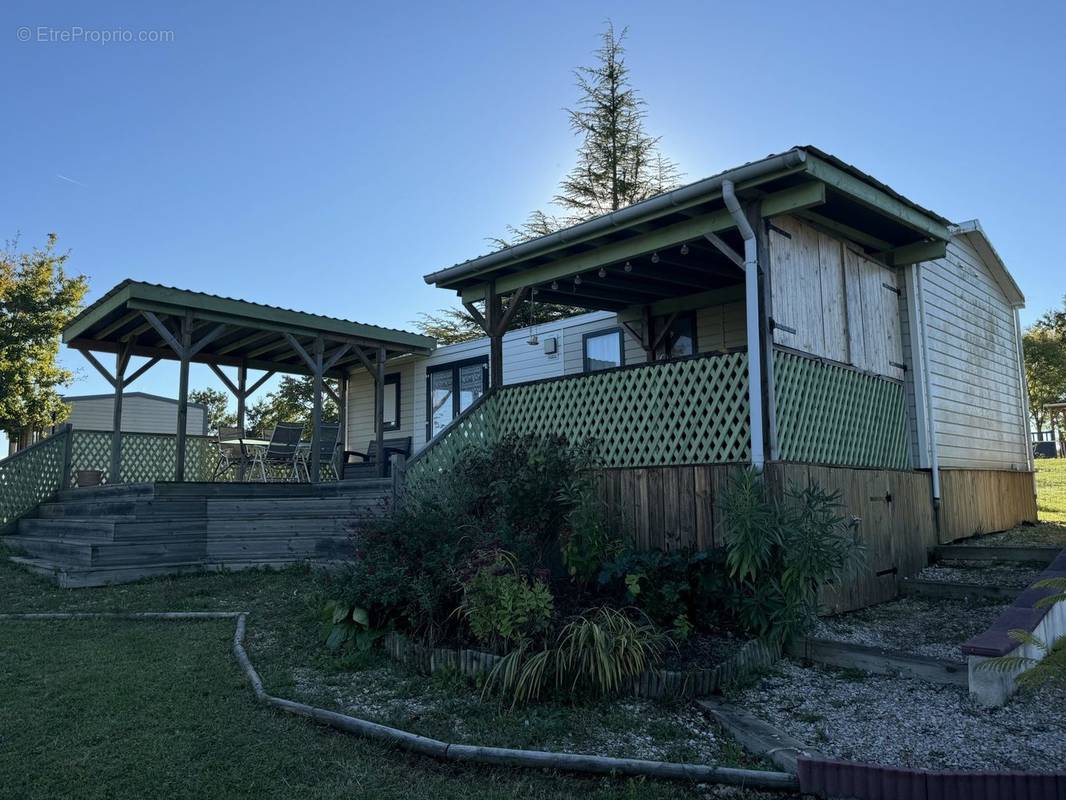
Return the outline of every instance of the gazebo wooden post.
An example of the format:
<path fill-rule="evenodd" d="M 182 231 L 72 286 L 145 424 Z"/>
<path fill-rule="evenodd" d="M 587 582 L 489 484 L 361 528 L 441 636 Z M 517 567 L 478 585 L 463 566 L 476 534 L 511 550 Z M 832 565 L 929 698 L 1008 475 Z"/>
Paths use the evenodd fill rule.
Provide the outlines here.
<path fill-rule="evenodd" d="M 188 409 L 189 370 L 192 342 L 193 319 L 191 311 L 187 311 L 182 319 L 180 328 L 179 369 L 179 382 L 175 462 L 175 480 L 182 483 L 185 479 L 185 457 Z"/>
<path fill-rule="evenodd" d="M 121 478 L 121 420 L 125 372 L 130 359 L 132 348 L 132 342 L 128 339 L 126 343 L 116 354 L 116 365 L 113 382 L 114 390 L 113 415 L 113 424 L 111 444 L 111 454 L 108 483 L 118 483 Z"/>
<path fill-rule="evenodd" d="M 238 377 L 236 397 L 237 403 L 237 424 L 241 432 L 242 437 L 246 436 L 245 424 L 246 420 L 247 374 L 246 362 L 242 360 L 238 368 Z M 245 448 L 242 441 L 240 448 L 240 456 L 238 468 L 238 480 L 244 482 L 246 474 L 246 459 Z"/>
<path fill-rule="evenodd" d="M 348 378 L 347 370 L 338 379 L 338 421 L 340 426 L 339 433 L 339 438 L 342 445 L 340 449 L 342 454 L 349 449 L 349 445 L 347 437 L 347 424 Z M 343 463 L 340 463 L 339 468 L 343 474 Z M 342 474 L 338 474 L 336 478 L 341 479 Z"/>
<path fill-rule="evenodd" d="M 313 402 L 310 469 L 310 482 L 317 483 L 320 479 L 321 454 L 320 449 L 320 430 L 322 419 L 323 372 L 324 356 L 324 338 L 320 335 L 314 339 L 313 360 Z"/>
<path fill-rule="evenodd" d="M 383 417 L 384 413 L 384 383 L 386 352 L 384 345 L 379 345 L 376 352 L 375 371 L 375 431 L 378 473 L 378 477 L 384 477 L 386 473 L 387 463 L 383 449 L 384 431 Z"/>

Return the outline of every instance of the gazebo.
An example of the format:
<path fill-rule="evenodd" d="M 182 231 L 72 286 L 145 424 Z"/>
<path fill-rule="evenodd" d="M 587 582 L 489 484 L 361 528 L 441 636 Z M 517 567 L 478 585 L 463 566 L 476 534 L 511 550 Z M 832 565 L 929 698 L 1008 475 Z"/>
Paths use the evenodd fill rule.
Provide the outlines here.
<path fill-rule="evenodd" d="M 176 434 L 175 481 L 185 481 L 185 451 L 190 363 L 206 363 L 236 398 L 238 425 L 244 429 L 247 399 L 277 372 L 313 376 L 313 403 L 310 472 L 312 482 L 320 479 L 321 455 L 319 441 L 324 393 L 328 393 L 340 407 L 342 431 L 346 431 L 346 376 L 352 369 L 365 368 L 374 378 L 377 409 L 383 406 L 385 360 L 403 354 L 428 354 L 434 346 L 434 339 L 409 332 L 145 282 L 124 280 L 83 311 L 64 329 L 63 342 L 83 355 L 114 389 L 114 421 L 111 448 L 110 476 L 121 476 L 122 443 L 121 422 L 123 391 L 162 359 L 180 362 Z M 383 429 L 380 412 L 375 425 L 378 453 L 382 452 Z M 111 371 L 95 355 L 104 353 L 114 355 L 115 365 Z M 129 372 L 130 359 L 135 356 L 149 359 Z M 324 382 L 327 378 L 340 378 L 338 393 Z M 265 373 L 249 383 L 249 370 L 261 370 Z M 237 369 L 235 379 L 224 373 L 223 366 Z M 383 469 L 385 460 L 378 458 L 379 470 Z"/>

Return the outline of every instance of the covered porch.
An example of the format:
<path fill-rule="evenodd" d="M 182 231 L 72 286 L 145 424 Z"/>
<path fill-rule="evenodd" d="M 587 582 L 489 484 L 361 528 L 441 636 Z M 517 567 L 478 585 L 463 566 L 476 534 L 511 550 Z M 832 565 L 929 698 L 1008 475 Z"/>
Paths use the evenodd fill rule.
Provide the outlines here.
<path fill-rule="evenodd" d="M 187 418 L 190 364 L 206 364 L 235 398 L 238 429 L 246 430 L 247 400 L 276 373 L 312 376 L 313 393 L 310 441 L 306 456 L 308 477 L 313 484 L 323 479 L 325 464 L 341 465 L 334 450 L 343 451 L 348 374 L 354 370 L 367 370 L 378 393 L 383 392 L 383 370 L 386 360 L 399 355 L 428 353 L 434 344 L 430 338 L 402 331 L 203 293 L 128 280 L 113 288 L 74 319 L 63 333 L 64 344 L 80 352 L 114 389 L 113 432 L 83 440 L 72 456 L 71 471 L 94 468 L 105 472 L 107 483 L 154 480 L 201 481 L 211 478 L 206 468 L 212 457 L 207 440 L 187 434 Z M 123 394 L 128 387 L 163 359 L 179 364 L 177 425 L 173 437 L 121 433 Z M 322 440 L 324 397 L 331 396 L 340 410 L 340 434 L 334 443 Z M 245 480 L 248 466 L 243 447 L 237 480 Z M 109 439 L 106 468 L 99 461 L 104 438 Z M 377 460 L 378 477 L 383 475 L 384 459 Z M 384 432 L 379 424 L 376 434 L 379 448 Z M 326 380 L 337 380 L 336 392 Z M 113 359 L 111 368 L 100 359 Z"/>

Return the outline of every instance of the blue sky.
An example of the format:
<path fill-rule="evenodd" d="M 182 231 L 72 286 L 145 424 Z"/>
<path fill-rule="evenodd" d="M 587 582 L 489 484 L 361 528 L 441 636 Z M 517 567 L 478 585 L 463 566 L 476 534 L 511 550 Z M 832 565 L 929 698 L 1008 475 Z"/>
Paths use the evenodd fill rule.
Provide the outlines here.
<path fill-rule="evenodd" d="M 7 121 L 0 129 L 4 190 L 0 194 L 0 236 L 31 246 L 54 230 L 71 253 L 70 267 L 90 277 L 91 301 L 126 276 L 397 327 L 451 302 L 451 296 L 423 284 L 422 274 L 486 251 L 486 240 L 545 204 L 572 163 L 575 142 L 562 109 L 576 101 L 571 69 L 590 62 L 606 18 L 629 28 L 628 59 L 634 83 L 648 103 L 648 128 L 692 180 L 797 144 L 812 143 L 844 158 L 953 221 L 979 217 L 1029 299 L 1024 322 L 1059 302 L 1066 290 L 1056 244 L 1064 215 L 1066 62 L 1062 37 L 1066 15 L 1063 3 L 840 3 L 590 2 L 405 3 L 8 2 L 0 10 L 0 77 Z M 89 31 L 169 31 L 171 41 L 156 43 L 39 41 L 75 32 Z M 70 393 L 105 392 L 106 384 L 74 353 L 62 357 L 79 375 Z M 134 388 L 174 395 L 177 370 L 161 364 Z M 192 386 L 219 385 L 205 369 L 194 367 Z"/>

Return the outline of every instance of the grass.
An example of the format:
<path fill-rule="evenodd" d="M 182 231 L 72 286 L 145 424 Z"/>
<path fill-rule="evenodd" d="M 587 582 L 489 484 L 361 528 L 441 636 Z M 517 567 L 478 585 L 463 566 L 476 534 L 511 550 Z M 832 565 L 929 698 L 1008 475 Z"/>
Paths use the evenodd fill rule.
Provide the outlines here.
<path fill-rule="evenodd" d="M 1035 461 L 1036 469 L 1038 511 L 1041 521 L 1062 523 L 1066 523 L 1066 459 L 1039 459 Z"/>
<path fill-rule="evenodd" d="M 143 797 L 194 798 L 405 798 L 628 798 L 648 800 L 707 796 L 701 787 L 650 781 L 576 777 L 538 772 L 458 766 L 414 756 L 322 728 L 257 706 L 230 653 L 232 622 L 0 622 L 0 799 L 107 798 L 138 800 Z M 324 653 L 315 641 L 313 581 L 301 570 L 190 576 L 99 589 L 60 590 L 2 560 L 0 564 L 0 610 L 11 612 L 44 611 L 249 610 L 248 648 L 270 691 L 281 696 L 330 692 L 321 685 L 300 689 L 296 676 L 308 673 L 330 675 L 350 689 L 360 670 L 374 671 L 381 664 L 348 665 Z M 492 707 L 438 709 L 396 721 L 453 740 L 459 737 L 450 713 L 463 710 L 465 733 L 498 743 L 530 744 L 546 736 L 581 734 L 579 722 L 616 731 L 630 722 L 622 708 L 608 703 L 570 710 L 544 706 L 523 717 L 503 715 Z M 443 677 L 430 681 L 393 670 L 399 685 L 417 697 L 462 695 L 463 686 Z M 667 723 L 652 730 L 663 738 L 665 757 L 682 759 L 692 754 Z M 754 763 L 730 742 L 722 752 L 730 764 Z"/>

